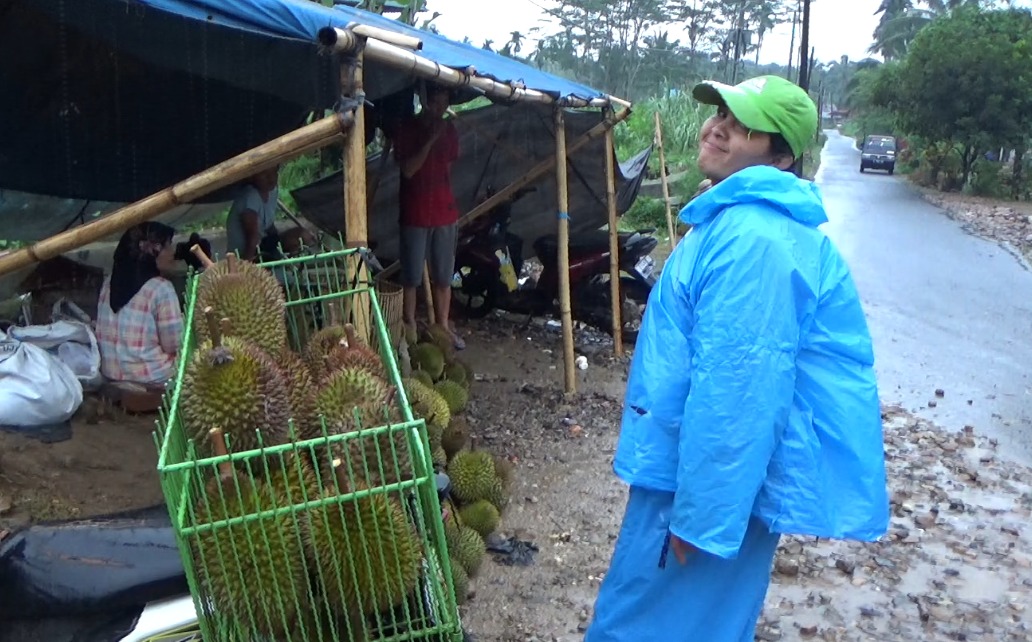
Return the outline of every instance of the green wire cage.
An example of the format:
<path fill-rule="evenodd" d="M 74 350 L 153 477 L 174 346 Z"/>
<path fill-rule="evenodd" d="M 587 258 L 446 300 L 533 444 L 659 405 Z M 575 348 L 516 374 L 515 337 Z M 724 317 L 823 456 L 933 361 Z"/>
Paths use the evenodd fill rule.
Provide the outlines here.
<path fill-rule="evenodd" d="M 158 471 L 203 635 L 206 641 L 325 640 L 384 642 L 407 640 L 459 641 L 463 638 L 425 422 L 414 416 L 404 388 L 390 335 L 373 285 L 348 282 L 346 264 L 359 250 L 347 249 L 263 263 L 284 287 L 286 303 L 285 321 L 291 348 L 300 350 L 314 329 L 347 317 L 355 305 L 368 305 L 371 336 L 368 343 L 378 352 L 394 394 L 378 413 L 355 414 L 356 431 L 335 434 L 321 419 L 321 436 L 301 440 L 291 420 L 286 443 L 263 443 L 257 430 L 258 447 L 236 452 L 215 428 L 210 435 L 210 449 L 201 448 L 184 425 L 184 383 L 190 362 L 201 351 L 195 336 L 199 275 L 191 275 L 187 283 L 184 339 L 174 383 L 170 385 L 155 437 L 159 453 Z"/>

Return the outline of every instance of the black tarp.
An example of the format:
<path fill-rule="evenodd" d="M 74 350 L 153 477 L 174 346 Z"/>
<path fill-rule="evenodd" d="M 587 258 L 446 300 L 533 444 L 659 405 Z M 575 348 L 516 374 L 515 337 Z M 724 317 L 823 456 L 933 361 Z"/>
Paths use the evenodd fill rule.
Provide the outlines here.
<path fill-rule="evenodd" d="M 489 187 L 498 190 L 524 176 L 536 163 L 555 156 L 555 142 L 551 107 L 527 103 L 510 106 L 494 105 L 462 112 L 454 122 L 459 133 L 460 157 L 452 167 L 452 187 L 461 212 L 469 211 L 485 197 Z M 597 229 L 607 223 L 604 138 L 600 136 L 569 157 L 568 173 L 570 234 Z M 369 209 L 369 240 L 376 242 L 376 255 L 384 259 L 397 258 L 398 200 L 399 172 L 392 153 L 388 157 L 380 178 L 381 158 L 378 153 L 367 161 L 367 182 L 376 184 L 375 198 Z M 530 243 L 538 236 L 555 233 L 557 225 L 557 196 L 555 174 L 553 169 L 532 184 L 536 190 L 516 202 L 512 208 L 512 231 Z M 345 219 L 341 176 L 339 172 L 291 192 L 303 215 L 324 230 L 343 235 Z M 623 214 L 636 198 L 651 151 L 646 149 L 616 167 L 617 213 Z M 568 145 L 602 121 L 600 112 L 567 110 L 565 116 Z"/>

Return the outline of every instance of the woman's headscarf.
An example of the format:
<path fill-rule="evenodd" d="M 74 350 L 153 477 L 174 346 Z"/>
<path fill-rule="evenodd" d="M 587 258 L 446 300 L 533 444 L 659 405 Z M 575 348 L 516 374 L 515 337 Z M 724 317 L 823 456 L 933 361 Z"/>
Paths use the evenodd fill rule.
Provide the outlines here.
<path fill-rule="evenodd" d="M 156 257 L 164 247 L 172 241 L 175 233 L 174 228 L 158 222 L 145 222 L 127 230 L 122 236 L 114 253 L 110 287 L 110 307 L 116 313 L 129 302 L 148 280 L 160 275 L 156 262 Z"/>

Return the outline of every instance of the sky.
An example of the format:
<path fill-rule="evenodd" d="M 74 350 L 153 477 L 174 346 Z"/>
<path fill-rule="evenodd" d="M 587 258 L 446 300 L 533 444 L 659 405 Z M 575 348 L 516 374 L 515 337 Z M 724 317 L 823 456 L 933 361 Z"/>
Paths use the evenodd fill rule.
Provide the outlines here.
<path fill-rule="evenodd" d="M 496 49 L 510 39 L 510 32 L 518 30 L 527 37 L 528 43 L 552 31 L 557 31 L 557 23 L 548 18 L 544 9 L 553 6 L 549 0 L 507 0 L 490 2 L 490 10 L 485 10 L 485 0 L 427 0 L 429 10 L 441 14 L 433 23 L 443 35 L 458 41 L 467 35 L 478 47 L 486 38 L 494 39 Z M 816 59 L 822 62 L 837 60 L 844 54 L 854 61 L 869 57 L 867 50 L 872 41 L 872 34 L 880 17 L 873 15 L 881 0 L 812 0 L 810 45 L 814 47 Z M 760 53 L 760 63 L 787 63 L 791 44 L 791 24 L 781 26 L 765 37 Z M 540 27 L 543 33 L 532 36 L 530 32 L 533 27 Z M 797 30 L 796 43 L 797 48 L 799 35 Z"/>

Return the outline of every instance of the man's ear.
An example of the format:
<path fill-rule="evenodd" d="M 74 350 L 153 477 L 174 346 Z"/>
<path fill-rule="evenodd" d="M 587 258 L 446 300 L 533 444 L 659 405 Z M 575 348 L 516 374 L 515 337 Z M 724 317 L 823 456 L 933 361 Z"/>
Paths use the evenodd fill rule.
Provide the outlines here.
<path fill-rule="evenodd" d="M 773 166 L 783 171 L 787 171 L 794 165 L 795 159 L 791 155 L 785 154 L 774 157 L 773 162 Z"/>

